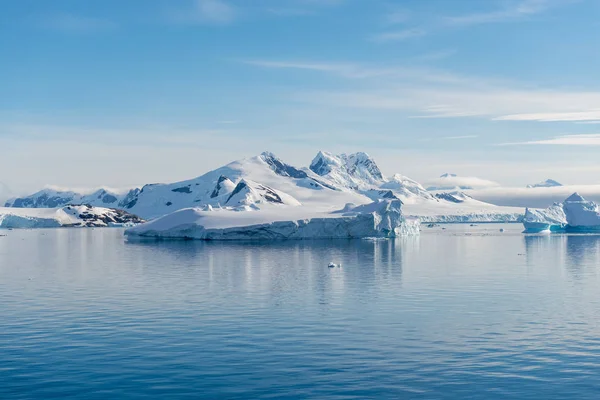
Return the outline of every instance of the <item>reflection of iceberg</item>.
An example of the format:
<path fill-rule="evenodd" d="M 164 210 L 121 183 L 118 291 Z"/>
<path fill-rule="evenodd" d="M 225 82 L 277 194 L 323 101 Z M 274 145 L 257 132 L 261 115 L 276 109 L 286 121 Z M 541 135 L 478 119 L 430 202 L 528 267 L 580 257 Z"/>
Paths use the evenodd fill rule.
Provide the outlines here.
<path fill-rule="evenodd" d="M 523 223 L 527 233 L 549 232 L 566 232 L 583 233 L 600 232 L 600 210 L 598 205 L 591 201 L 586 201 L 579 193 L 574 193 L 561 204 L 557 203 L 546 209 L 542 210 L 538 210 L 526 209 L 526 212 Z"/>
<path fill-rule="evenodd" d="M 269 208 L 241 213 L 224 209 L 217 209 L 210 211 L 194 208 L 184 209 L 126 231 L 127 236 L 216 240 L 246 240 L 340 238 L 389 237 L 418 234 L 420 224 L 418 219 L 407 219 L 402 214 L 400 200 L 383 200 L 360 206 L 348 205 L 342 210 L 335 212 L 316 212 L 308 213 L 300 207 L 286 208 Z"/>
<path fill-rule="evenodd" d="M 525 214 L 523 221 L 525 232 L 529 233 L 552 232 L 559 232 L 564 231 L 567 224 L 567 220 L 563 209 L 563 205 L 559 203 L 556 203 L 548 208 L 543 210 L 531 209 L 527 208 Z"/>

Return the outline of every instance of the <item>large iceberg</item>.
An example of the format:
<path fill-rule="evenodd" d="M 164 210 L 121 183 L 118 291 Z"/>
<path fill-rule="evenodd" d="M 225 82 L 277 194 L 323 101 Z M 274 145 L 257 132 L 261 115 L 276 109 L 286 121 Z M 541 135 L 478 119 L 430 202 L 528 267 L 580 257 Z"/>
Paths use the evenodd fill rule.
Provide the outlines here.
<path fill-rule="evenodd" d="M 419 233 L 420 223 L 419 219 L 405 218 L 402 214 L 401 208 L 402 202 L 396 199 L 390 199 L 357 206 L 352 204 L 346 205 L 343 209 L 331 212 L 310 213 L 302 218 L 290 218 L 300 216 L 303 207 L 290 207 L 285 210 L 272 207 L 246 212 L 237 212 L 231 209 L 191 208 L 180 210 L 150 222 L 128 229 L 125 234 L 131 237 L 145 237 L 214 240 L 262 240 L 285 239 L 344 239 L 373 237 L 382 238 L 390 238 L 407 235 L 415 235 Z"/>
<path fill-rule="evenodd" d="M 600 232 L 600 207 L 594 202 L 585 200 L 580 194 L 574 193 L 562 203 L 557 203 L 546 209 L 542 210 L 526 209 L 525 217 L 523 221 L 526 233 L 549 232 L 566 232 L 581 233 Z"/>
<path fill-rule="evenodd" d="M 525 215 L 523 221 L 526 233 L 555 232 L 560 232 L 565 230 L 567 225 L 567 219 L 563 208 L 563 204 L 559 203 L 556 203 L 544 210 L 526 208 Z"/>
<path fill-rule="evenodd" d="M 600 232 L 600 213 L 599 206 L 594 202 L 586 200 L 576 192 L 564 201 L 564 210 L 568 224 L 567 229 L 570 232 Z"/>

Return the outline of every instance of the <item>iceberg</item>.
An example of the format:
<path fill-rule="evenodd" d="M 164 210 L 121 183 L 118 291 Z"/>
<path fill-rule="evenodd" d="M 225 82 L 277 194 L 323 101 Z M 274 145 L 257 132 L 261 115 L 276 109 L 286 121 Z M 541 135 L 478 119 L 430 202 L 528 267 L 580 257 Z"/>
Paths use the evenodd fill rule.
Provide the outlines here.
<path fill-rule="evenodd" d="M 526 208 L 525 215 L 523 221 L 526 233 L 557 232 L 561 232 L 565 231 L 567 224 L 567 219 L 563 208 L 563 204 L 559 203 L 556 203 L 546 209 L 542 210 Z"/>
<path fill-rule="evenodd" d="M 594 202 L 585 200 L 581 195 L 575 193 L 570 196 L 562 203 L 556 203 L 550 207 L 544 210 L 526 209 L 525 217 L 523 221 L 526 233 L 553 232 L 584 233 L 591 233 L 600 232 L 600 207 Z"/>
<path fill-rule="evenodd" d="M 372 203 L 361 205 L 348 204 L 343 209 L 330 212 L 317 212 L 309 213 L 302 218 L 289 218 L 304 212 L 301 207 L 289 207 L 285 209 L 274 207 L 240 213 L 224 208 L 208 210 L 199 208 L 183 209 L 146 223 L 126 230 L 125 234 L 129 237 L 139 237 L 212 240 L 263 240 L 286 239 L 329 239 L 378 238 L 392 238 L 400 236 L 420 234 L 420 221 L 415 218 L 407 218 L 402 215 L 400 200 L 380 200 Z"/>
<path fill-rule="evenodd" d="M 594 202 L 585 200 L 582 196 L 577 193 L 575 193 L 566 199 L 563 206 L 568 224 L 567 228 L 568 232 L 600 232 L 600 213 L 599 206 Z"/>

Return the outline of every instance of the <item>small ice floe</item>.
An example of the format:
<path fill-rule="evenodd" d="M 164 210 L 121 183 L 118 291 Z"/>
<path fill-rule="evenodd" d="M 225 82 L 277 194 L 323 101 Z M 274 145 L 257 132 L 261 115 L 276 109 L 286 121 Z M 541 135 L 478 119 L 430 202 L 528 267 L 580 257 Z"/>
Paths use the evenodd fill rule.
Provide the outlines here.
<path fill-rule="evenodd" d="M 330 262 L 328 265 L 329 268 L 339 268 L 343 265 L 341 263 L 339 264 L 335 264 L 337 263 Z"/>

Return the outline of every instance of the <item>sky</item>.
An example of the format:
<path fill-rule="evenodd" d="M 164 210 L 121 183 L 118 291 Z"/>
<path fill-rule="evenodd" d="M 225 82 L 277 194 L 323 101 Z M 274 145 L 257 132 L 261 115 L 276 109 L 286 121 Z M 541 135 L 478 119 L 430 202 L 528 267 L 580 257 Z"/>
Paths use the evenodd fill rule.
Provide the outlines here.
<path fill-rule="evenodd" d="M 365 151 L 375 158 L 385 174 L 401 173 L 424 183 L 447 172 L 489 180 L 508 186 L 521 186 L 550 178 L 569 184 L 600 184 L 600 51 L 600 0 L 315 0 L 4 0 L 0 4 L 0 180 L 18 194 L 50 185 L 73 188 L 110 187 L 119 188 L 191 178 L 232 161 L 268 150 L 294 165 L 307 166 L 318 151 L 344 152 Z"/>

